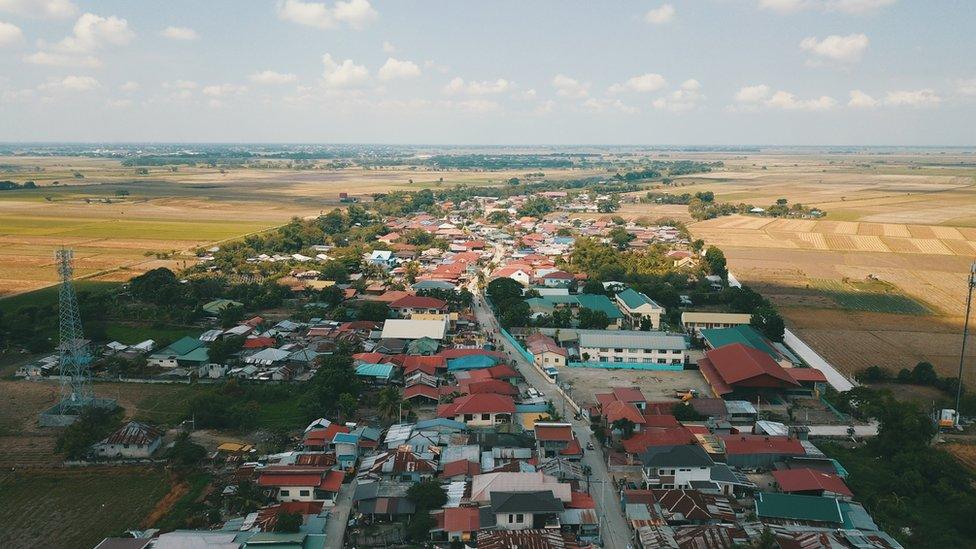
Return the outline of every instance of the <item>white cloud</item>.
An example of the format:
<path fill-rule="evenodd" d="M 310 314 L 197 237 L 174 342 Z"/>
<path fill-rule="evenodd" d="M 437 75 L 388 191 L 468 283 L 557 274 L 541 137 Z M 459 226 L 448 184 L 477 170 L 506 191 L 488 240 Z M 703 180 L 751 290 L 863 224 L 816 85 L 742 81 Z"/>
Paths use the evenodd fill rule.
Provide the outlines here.
<path fill-rule="evenodd" d="M 258 84 L 271 85 L 278 85 L 291 83 L 297 81 L 297 75 L 290 73 L 281 73 L 271 70 L 265 70 L 251 74 L 248 78 L 250 81 Z"/>
<path fill-rule="evenodd" d="M 540 102 L 533 111 L 534 114 L 540 115 L 547 114 L 555 110 L 556 105 L 555 101 L 551 100 L 545 100 L 547 101 Z"/>
<path fill-rule="evenodd" d="M 960 79 L 955 81 L 955 90 L 958 95 L 969 96 L 976 96 L 976 78 L 972 78 L 968 79 Z"/>
<path fill-rule="evenodd" d="M 388 41 L 384 41 L 382 45 L 382 49 L 384 53 L 391 54 L 395 53 L 396 52 L 396 48 L 393 44 Z"/>
<path fill-rule="evenodd" d="M 60 90 L 71 91 L 89 91 L 100 87 L 100 83 L 95 78 L 88 76 L 83 76 L 69 75 L 60 80 L 56 80 L 39 86 L 38 88 L 44 91 L 56 91 Z"/>
<path fill-rule="evenodd" d="M 828 110 L 832 108 L 837 104 L 836 100 L 828 96 L 822 96 L 818 98 L 802 100 L 797 98 L 794 94 L 783 91 L 777 91 L 766 102 L 767 106 L 784 110 L 794 110 L 817 111 Z"/>
<path fill-rule="evenodd" d="M 536 99 L 537 95 L 537 91 L 534 89 L 529 89 L 522 91 L 515 94 L 513 96 L 515 99 L 529 101 L 527 100 L 532 100 Z"/>
<path fill-rule="evenodd" d="M 286 0 L 278 2 L 277 12 L 280 19 L 301 25 L 324 29 L 332 29 L 343 23 L 354 29 L 361 29 L 378 18 L 378 13 L 371 6 L 367 0 L 360 0 L 338 1 L 331 9 L 326 3 L 314 2 L 304 2 L 300 0 Z"/>
<path fill-rule="evenodd" d="M 223 97 L 233 95 L 239 95 L 245 92 L 246 88 L 245 86 L 230 84 L 219 84 L 217 85 L 210 85 L 206 86 L 201 90 L 203 94 L 209 97 Z"/>
<path fill-rule="evenodd" d="M 130 99 L 115 99 L 107 101 L 107 105 L 112 108 L 128 108 L 133 105 L 133 101 Z"/>
<path fill-rule="evenodd" d="M 777 91 L 773 92 L 769 86 L 761 84 L 742 88 L 735 94 L 735 99 L 740 108 L 732 110 L 756 110 L 761 107 L 782 110 L 820 111 L 832 109 L 836 104 L 836 100 L 828 96 L 822 96 L 810 99 L 799 99 L 792 93 L 784 91 Z"/>
<path fill-rule="evenodd" d="M 638 109 L 625 104 L 619 99 L 604 99 L 590 98 L 582 103 L 583 108 L 595 112 L 599 112 L 616 111 L 628 114 L 636 114 Z"/>
<path fill-rule="evenodd" d="M 426 60 L 424 63 L 424 68 L 428 70 L 434 70 L 438 72 L 443 74 L 447 74 L 450 69 L 448 66 L 439 64 L 432 60 Z"/>
<path fill-rule="evenodd" d="M 175 40 L 190 41 L 196 40 L 198 37 L 197 33 L 191 28 L 186 27 L 168 26 L 159 33 L 164 37 Z"/>
<path fill-rule="evenodd" d="M 627 91 L 640 92 L 650 92 L 659 90 L 663 88 L 667 85 L 667 81 L 663 76 L 653 73 L 648 73 L 630 78 L 624 83 L 613 84 L 608 90 L 609 93 L 619 93 Z"/>
<path fill-rule="evenodd" d="M 31 89 L 20 89 L 18 90 L 4 90 L 0 96 L 0 102 L 4 103 L 8 103 L 22 101 L 30 99 L 35 96 L 35 90 Z"/>
<path fill-rule="evenodd" d="M 663 110 L 668 110 L 674 112 L 685 112 L 695 109 L 704 98 L 704 96 L 701 92 L 701 85 L 696 79 L 688 79 L 681 84 L 680 88 L 663 97 L 654 100 L 652 104 L 656 109 Z"/>
<path fill-rule="evenodd" d="M 568 76 L 562 74 L 558 74 L 552 78 L 552 85 L 557 89 L 557 95 L 565 97 L 576 97 L 580 98 L 589 96 L 589 82 L 581 82 Z"/>
<path fill-rule="evenodd" d="M 852 90 L 849 94 L 850 98 L 847 105 L 853 108 L 873 108 L 877 106 L 878 102 L 875 98 L 860 90 Z"/>
<path fill-rule="evenodd" d="M 662 4 L 660 7 L 649 10 L 645 15 L 645 21 L 652 24 L 658 24 L 658 25 L 667 23 L 673 20 L 675 13 L 674 7 L 670 4 Z"/>
<path fill-rule="evenodd" d="M 119 89 L 124 92 L 130 93 L 131 92 L 138 91 L 141 87 L 139 83 L 134 81 L 128 81 L 119 86 Z"/>
<path fill-rule="evenodd" d="M 22 59 L 27 63 L 39 65 L 63 67 L 74 67 L 97 68 L 102 66 L 101 61 L 95 57 L 91 56 L 75 56 L 43 51 L 39 51 L 32 54 L 27 55 Z"/>
<path fill-rule="evenodd" d="M 169 88 L 185 90 L 190 90 L 195 89 L 199 86 L 195 81 L 181 80 L 175 80 L 177 81 L 167 82 L 162 85 L 166 88 Z"/>
<path fill-rule="evenodd" d="M 0 21 L 0 47 L 4 47 L 20 43 L 23 41 L 24 37 L 22 30 L 20 28 L 13 24 Z"/>
<path fill-rule="evenodd" d="M 742 87 L 735 95 L 735 101 L 742 103 L 757 103 L 762 101 L 768 97 L 770 90 L 769 86 L 762 84 L 758 85 Z"/>
<path fill-rule="evenodd" d="M 809 52 L 818 58 L 841 62 L 854 62 L 860 60 L 869 43 L 868 37 L 864 34 L 851 34 L 846 36 L 834 35 L 827 36 L 823 40 L 819 40 L 815 37 L 808 37 L 801 41 L 800 46 L 801 50 Z"/>
<path fill-rule="evenodd" d="M 782 13 L 790 13 L 807 10 L 815 10 L 827 12 L 839 12 L 848 14 L 859 15 L 876 12 L 885 7 L 894 4 L 896 0 L 759 0 L 758 4 L 761 8 Z"/>
<path fill-rule="evenodd" d="M 369 73 L 365 66 L 356 64 L 350 59 L 343 60 L 341 64 L 336 62 L 330 54 L 324 54 L 322 60 L 325 70 L 323 76 L 323 82 L 327 87 L 336 88 L 347 88 L 360 86 L 369 80 Z"/>
<path fill-rule="evenodd" d="M 66 53 L 79 53 L 88 52 L 109 46 L 122 46 L 127 44 L 136 36 L 129 28 L 126 20 L 115 16 L 103 17 L 90 13 L 85 13 L 75 23 L 72 34 L 56 44 L 56 48 Z"/>
<path fill-rule="evenodd" d="M 63 18 L 72 17 L 77 11 L 77 6 L 69 0 L 0 0 L 0 12 L 7 12 L 28 17 Z"/>
<path fill-rule="evenodd" d="M 398 60 L 390 56 L 378 71 L 378 76 L 380 80 L 404 79 L 417 77 L 421 74 L 421 70 L 417 64 L 411 61 L 404 61 Z"/>
<path fill-rule="evenodd" d="M 514 88 L 514 84 L 506 79 L 498 79 L 494 81 L 474 81 L 466 82 L 462 77 L 455 77 L 444 87 L 443 91 L 448 94 L 456 94 L 463 93 L 471 95 L 488 95 L 502 93 Z"/>
<path fill-rule="evenodd" d="M 925 88 L 927 89 L 888 91 L 884 99 L 884 105 L 889 106 L 930 107 L 938 105 L 943 100 L 931 88 Z"/>

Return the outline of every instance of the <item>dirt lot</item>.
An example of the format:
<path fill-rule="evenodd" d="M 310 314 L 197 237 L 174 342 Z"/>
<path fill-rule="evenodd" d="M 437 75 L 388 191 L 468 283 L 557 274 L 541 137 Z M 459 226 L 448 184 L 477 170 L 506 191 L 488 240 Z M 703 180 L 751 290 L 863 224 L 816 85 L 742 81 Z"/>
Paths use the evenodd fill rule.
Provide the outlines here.
<path fill-rule="evenodd" d="M 697 370 L 649 372 L 645 371 L 590 368 L 560 368 L 559 373 L 559 381 L 571 384 L 570 395 L 579 403 L 596 403 L 595 393 L 605 393 L 614 387 L 640 387 L 643 393 L 649 400 L 656 401 L 674 399 L 675 391 L 693 389 L 698 390 L 700 395 L 711 396 L 709 385 Z"/>

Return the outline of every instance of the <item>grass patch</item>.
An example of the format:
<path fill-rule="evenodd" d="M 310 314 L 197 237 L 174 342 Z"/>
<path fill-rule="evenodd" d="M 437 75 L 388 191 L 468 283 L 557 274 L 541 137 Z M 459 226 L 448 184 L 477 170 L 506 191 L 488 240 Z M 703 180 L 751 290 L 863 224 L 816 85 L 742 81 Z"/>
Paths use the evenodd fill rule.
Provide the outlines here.
<path fill-rule="evenodd" d="M 881 281 L 843 281 L 823 279 L 812 279 L 810 286 L 828 297 L 843 309 L 883 313 L 911 315 L 929 315 L 933 312 L 929 307 L 914 299 L 898 292 L 894 285 Z"/>
<path fill-rule="evenodd" d="M 125 344 L 132 345 L 151 339 L 156 342 L 157 348 L 161 348 L 185 336 L 196 337 L 200 335 L 201 329 L 192 327 L 176 326 L 164 326 L 116 323 L 109 323 L 105 328 L 106 340 L 111 341 L 118 341 Z"/>
<path fill-rule="evenodd" d="M 35 306 L 40 307 L 58 304 L 59 286 L 48 287 L 20 294 L 0 298 L 0 312 L 9 313 L 26 306 Z M 121 286 L 121 282 L 77 280 L 74 283 L 76 293 L 85 292 L 100 293 L 114 290 Z"/>
<path fill-rule="evenodd" d="M 12 548 L 43 547 L 92 547 L 105 537 L 118 534 L 128 528 L 137 527 L 155 505 L 171 489 L 168 474 L 161 470 L 142 468 L 110 467 L 99 468 L 15 471 L 0 474 L 0 535 L 0 547 Z"/>

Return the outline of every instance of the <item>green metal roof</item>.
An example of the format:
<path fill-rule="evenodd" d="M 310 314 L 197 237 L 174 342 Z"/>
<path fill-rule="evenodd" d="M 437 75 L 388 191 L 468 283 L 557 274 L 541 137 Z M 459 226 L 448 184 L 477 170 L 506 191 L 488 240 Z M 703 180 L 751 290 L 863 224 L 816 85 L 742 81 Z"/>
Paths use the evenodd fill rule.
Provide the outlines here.
<path fill-rule="evenodd" d="M 643 293 L 635 291 L 630 287 L 616 295 L 632 310 L 647 304 L 656 305 L 656 303 Z"/>
<path fill-rule="evenodd" d="M 761 518 L 765 517 L 840 524 L 845 522 L 837 499 L 827 497 L 761 492 L 755 495 L 756 515 Z"/>
<path fill-rule="evenodd" d="M 184 337 L 171 344 L 164 349 L 160 350 L 157 354 L 185 355 L 196 349 L 204 346 L 204 343 L 198 339 L 188 336 L 184 336 Z"/>
<path fill-rule="evenodd" d="M 749 325 L 734 326 L 736 327 L 727 328 L 705 329 L 701 330 L 702 336 L 712 348 L 718 348 L 729 344 L 740 343 L 758 350 L 765 352 L 775 358 L 779 357 L 779 353 L 771 346 L 766 338 L 760 333 Z"/>
<path fill-rule="evenodd" d="M 598 294 L 581 294 L 576 296 L 580 306 L 595 311 L 600 311 L 606 314 L 611 321 L 624 317 L 620 311 L 607 296 Z"/>
<path fill-rule="evenodd" d="M 356 375 L 386 379 L 391 378 L 394 366 L 388 363 L 368 364 L 364 363 L 356 367 Z"/>
<path fill-rule="evenodd" d="M 204 347 L 200 347 L 177 357 L 177 361 L 182 361 L 202 363 L 208 362 L 209 358 L 208 348 Z"/>

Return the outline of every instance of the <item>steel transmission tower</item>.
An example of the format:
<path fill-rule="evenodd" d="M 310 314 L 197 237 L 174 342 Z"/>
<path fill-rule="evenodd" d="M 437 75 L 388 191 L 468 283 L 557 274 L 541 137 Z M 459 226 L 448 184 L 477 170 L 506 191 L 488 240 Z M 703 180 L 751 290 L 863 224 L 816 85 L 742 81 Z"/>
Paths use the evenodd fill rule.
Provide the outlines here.
<path fill-rule="evenodd" d="M 76 293 L 72 283 L 73 265 L 73 250 L 62 248 L 55 251 L 60 281 L 59 294 L 59 372 L 61 379 L 61 400 L 59 406 L 61 413 L 78 413 L 80 408 L 94 403 L 91 382 L 90 366 L 92 359 L 82 328 Z"/>

